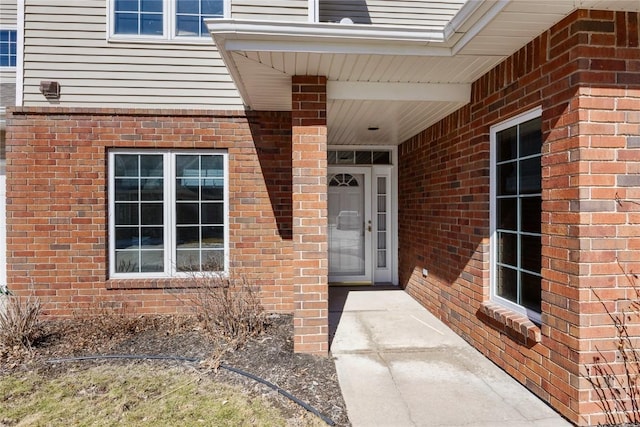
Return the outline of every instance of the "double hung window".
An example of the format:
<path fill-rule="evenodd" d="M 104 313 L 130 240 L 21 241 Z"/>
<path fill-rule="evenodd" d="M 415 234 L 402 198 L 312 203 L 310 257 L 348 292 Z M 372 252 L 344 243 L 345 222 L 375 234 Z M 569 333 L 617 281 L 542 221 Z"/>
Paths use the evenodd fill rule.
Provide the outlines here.
<path fill-rule="evenodd" d="M 225 16 L 226 0 L 111 0 L 111 17 L 112 23 L 111 34 L 115 36 L 131 37 L 136 36 L 166 39 L 177 39 L 187 37 L 208 37 L 208 32 L 203 20 L 211 18 L 221 18 Z"/>
<path fill-rule="evenodd" d="M 533 320 L 539 322 L 541 310 L 541 155 L 542 139 L 540 109 L 538 109 L 491 128 L 491 168 L 492 198 L 491 220 L 492 252 L 492 298 L 509 308 L 527 315 Z"/>
<path fill-rule="evenodd" d="M 227 270 L 227 187 L 226 182 L 227 154 L 219 152 L 145 152 L 115 151 L 109 153 L 109 220 L 110 242 L 110 273 L 112 277 L 170 277 L 185 273 L 207 271 L 223 272 Z"/>

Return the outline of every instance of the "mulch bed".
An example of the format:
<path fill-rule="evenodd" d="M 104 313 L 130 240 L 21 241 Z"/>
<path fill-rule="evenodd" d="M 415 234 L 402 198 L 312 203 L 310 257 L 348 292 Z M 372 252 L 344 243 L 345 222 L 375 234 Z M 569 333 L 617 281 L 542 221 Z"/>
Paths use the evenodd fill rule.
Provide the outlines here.
<path fill-rule="evenodd" d="M 339 426 L 349 426 L 345 404 L 342 397 L 333 359 L 293 353 L 293 321 L 290 315 L 271 315 L 265 332 L 241 344 L 207 333 L 193 316 L 141 316 L 137 317 L 109 316 L 43 322 L 39 336 L 29 353 L 19 348 L 0 350 L 0 373 L 24 370 L 36 370 L 53 376 L 72 367 L 80 369 L 88 363 L 141 363 L 134 361 L 116 361 L 48 363 L 50 359 L 95 355 L 146 355 L 197 358 L 203 361 L 197 367 L 208 374 L 214 375 L 216 380 L 240 386 L 253 395 L 264 396 L 283 411 L 292 425 L 306 411 L 266 386 L 248 378 L 220 368 L 222 364 L 243 370 L 275 384 L 316 409 Z M 167 361 L 153 361 L 161 365 L 165 363 L 177 364 L 185 362 Z"/>

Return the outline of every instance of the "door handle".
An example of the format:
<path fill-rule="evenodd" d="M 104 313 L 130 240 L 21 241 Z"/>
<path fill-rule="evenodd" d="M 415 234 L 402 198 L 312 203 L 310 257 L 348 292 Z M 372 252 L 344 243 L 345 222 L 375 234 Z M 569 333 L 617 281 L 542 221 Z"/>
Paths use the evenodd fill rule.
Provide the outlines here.
<path fill-rule="evenodd" d="M 372 232 L 372 224 L 370 219 L 368 222 L 368 226 L 367 228 L 369 232 Z"/>

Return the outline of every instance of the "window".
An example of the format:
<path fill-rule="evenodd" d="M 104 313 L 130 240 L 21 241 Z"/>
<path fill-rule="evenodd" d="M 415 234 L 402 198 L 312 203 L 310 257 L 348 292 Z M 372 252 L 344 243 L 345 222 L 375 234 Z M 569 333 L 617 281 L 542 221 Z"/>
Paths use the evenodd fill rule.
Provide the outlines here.
<path fill-rule="evenodd" d="M 208 32 L 203 20 L 211 18 L 221 18 L 225 16 L 226 0 L 112 0 L 112 25 L 111 34 L 118 36 L 137 36 L 173 39 L 187 37 L 208 37 Z"/>
<path fill-rule="evenodd" d="M 17 30 L 0 30 L 0 67 L 16 67 L 17 49 Z"/>
<path fill-rule="evenodd" d="M 170 277 L 183 273 L 203 271 L 227 271 L 227 217 L 226 154 L 218 152 L 124 152 L 109 153 L 109 214 L 111 277 Z"/>
<path fill-rule="evenodd" d="M 527 315 L 536 322 L 540 322 L 541 302 L 541 153 L 542 139 L 540 110 L 538 109 L 491 128 L 491 197 L 492 201 L 491 214 L 492 258 L 492 298 L 509 308 Z"/>

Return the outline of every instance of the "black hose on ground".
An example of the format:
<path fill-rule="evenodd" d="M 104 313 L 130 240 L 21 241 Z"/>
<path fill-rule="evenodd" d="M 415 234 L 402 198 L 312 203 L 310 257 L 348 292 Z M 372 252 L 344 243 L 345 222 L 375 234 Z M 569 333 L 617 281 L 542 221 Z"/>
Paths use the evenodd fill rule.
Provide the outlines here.
<path fill-rule="evenodd" d="M 335 426 L 335 422 L 307 403 L 297 398 L 285 390 L 274 384 L 264 379 L 243 370 L 226 365 L 220 364 L 220 368 L 233 372 L 251 379 L 267 386 L 279 393 L 320 418 L 327 424 L 331 426 Z M 93 360 L 124 359 L 135 360 L 170 360 L 195 363 L 200 362 L 200 359 L 194 358 L 170 356 L 152 355 L 98 355 L 94 356 L 83 356 L 64 358 L 50 359 L 46 361 L 49 363 L 55 363 L 76 361 Z"/>

